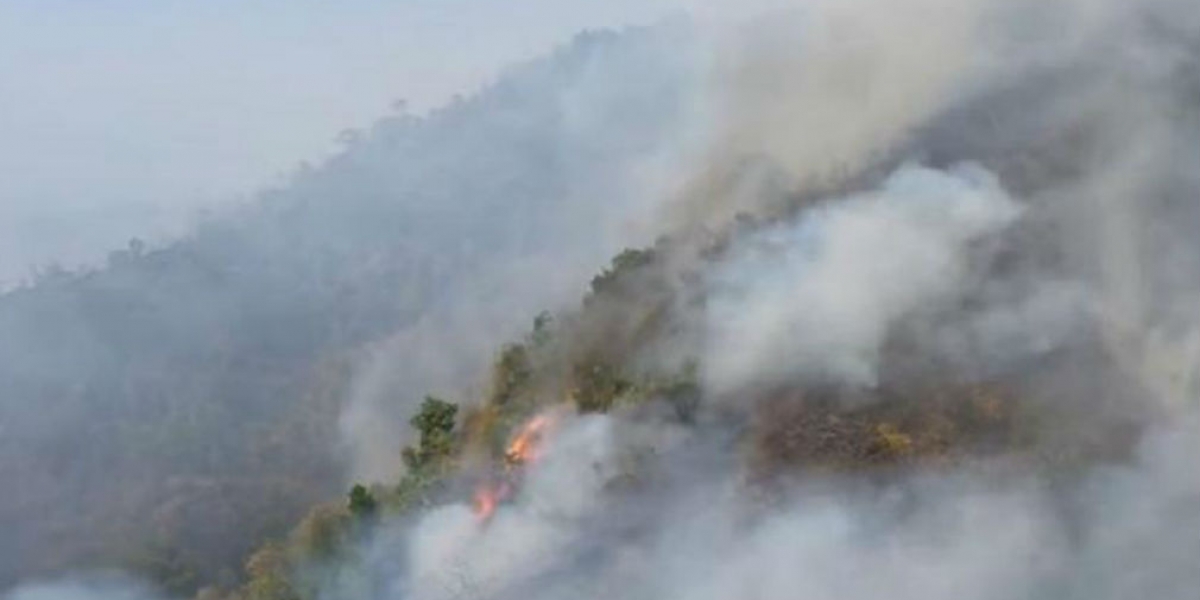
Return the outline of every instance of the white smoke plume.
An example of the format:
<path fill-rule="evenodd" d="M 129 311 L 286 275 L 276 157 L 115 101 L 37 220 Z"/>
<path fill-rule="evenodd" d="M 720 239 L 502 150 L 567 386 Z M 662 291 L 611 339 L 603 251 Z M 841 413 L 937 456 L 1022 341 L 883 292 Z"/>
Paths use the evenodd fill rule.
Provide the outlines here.
<path fill-rule="evenodd" d="M 735 212 L 761 209 L 771 198 L 748 194 L 713 193 L 745 157 L 768 157 L 793 180 L 809 186 L 829 181 L 867 165 L 906 140 L 920 124 L 979 85 L 983 72 L 991 70 L 990 50 L 982 41 L 997 4 L 989 0 L 909 0 L 887 3 L 870 0 L 812 2 L 753 2 L 736 10 L 726 5 L 700 21 L 707 44 L 699 54 L 708 74 L 709 89 L 695 101 L 699 129 L 707 140 L 683 172 L 681 200 L 667 206 L 690 222 L 710 223 L 731 217 Z"/>
<path fill-rule="evenodd" d="M 778 216 L 779 196 L 722 183 L 735 156 L 755 155 L 784 172 L 788 186 L 836 186 L 841 176 L 902 160 L 929 160 L 930 167 L 899 166 L 872 191 L 835 195 L 733 242 L 734 248 L 706 275 L 711 291 L 704 313 L 703 386 L 711 395 L 817 378 L 854 386 L 879 384 L 881 351 L 901 322 L 934 341 L 914 349 L 996 364 L 1037 365 L 1082 343 L 1141 385 L 1110 391 L 1130 405 L 1166 406 L 1126 460 L 1091 465 L 1062 481 L 1030 467 L 1023 456 L 969 462 L 947 469 L 901 472 L 889 480 L 804 473 L 774 502 L 758 502 L 730 462 L 688 460 L 730 452 L 701 427 L 654 451 L 633 492 L 620 487 L 623 459 L 639 444 L 618 442 L 614 433 L 643 422 L 630 415 L 587 417 L 562 429 L 517 500 L 480 527 L 462 505 L 435 509 L 410 528 L 400 523 L 369 553 L 374 559 L 404 557 L 400 567 L 381 568 L 383 598 L 561 598 L 568 597 L 720 599 L 859 598 L 1193 598 L 1200 588 L 1200 478 L 1189 462 L 1200 444 L 1195 414 L 1194 297 L 1199 286 L 1191 257 L 1196 212 L 1194 166 L 1195 101 L 1177 90 L 1179 77 L 1194 77 L 1198 9 L 1179 2 L 1090 2 L 1018 3 L 865 1 L 804 3 L 767 16 L 750 35 L 726 32 L 713 47 L 714 80 L 722 91 L 699 102 L 708 140 L 671 205 L 688 225 L 718 223 L 741 211 Z M 1107 375 L 1083 360 L 1043 391 L 1083 415 L 1102 406 L 1079 391 Z M 908 318 L 933 313 L 945 324 Z"/>
<path fill-rule="evenodd" d="M 712 393 L 724 393 L 746 385 L 773 386 L 794 375 L 824 376 L 870 386 L 876 379 L 878 355 L 890 326 L 899 318 L 922 307 L 956 300 L 966 276 L 968 245 L 1011 224 L 1021 212 L 992 175 L 974 166 L 961 166 L 949 173 L 908 166 L 891 176 L 877 192 L 836 200 L 813 210 L 796 223 L 764 231 L 717 271 L 709 312 L 710 328 L 706 382 Z"/>
<path fill-rule="evenodd" d="M 696 26 L 711 87 L 685 102 L 689 147 L 656 164 L 687 166 L 652 178 L 675 183 L 670 193 L 646 195 L 614 212 L 670 217 L 656 224 L 665 232 L 703 232 L 745 212 L 764 220 L 755 232 L 732 236 L 727 253 L 699 268 L 708 294 L 697 321 L 703 393 L 752 399 L 754 389 L 816 382 L 866 387 L 884 384 L 885 351 L 898 336 L 916 340 L 901 350 L 936 356 L 948 380 L 965 372 L 1002 373 L 1018 387 L 1081 419 L 1108 409 L 1098 390 L 1148 415 L 1129 454 L 1049 474 L 1024 454 L 966 460 L 933 468 L 836 475 L 801 469 L 771 498 L 761 498 L 739 461 L 738 423 L 715 419 L 690 427 L 665 423 L 650 410 L 568 418 L 555 431 L 514 498 L 482 524 L 464 502 L 452 502 L 382 524 L 360 549 L 356 569 L 370 590 L 335 579 L 322 590 L 321 600 L 403 600 L 612 598 L 697 600 L 885 597 L 903 600 L 1042 598 L 1195 598 L 1200 586 L 1200 473 L 1193 465 L 1199 445 L 1195 298 L 1200 297 L 1197 185 L 1200 10 L 1183 1 L 1073 0 L 1007 3 L 983 0 L 822 0 L 776 4 L 758 15 L 727 7 Z M 776 173 L 781 191 L 735 179 L 746 159 Z M 347 416 L 351 433 L 375 421 L 370 410 Z M 395 442 L 384 432 L 363 445 L 381 448 Z M 793 200 L 814 191 L 821 200 L 797 206 Z M 385 458 L 364 468 L 373 474 L 388 471 Z"/>
<path fill-rule="evenodd" d="M 1200 546 L 1193 533 L 1200 524 L 1200 478 L 1188 465 L 1188 456 L 1197 450 L 1194 422 L 1150 436 L 1131 465 L 1096 470 L 1067 492 L 1053 490 L 1035 478 L 998 464 L 974 470 L 909 477 L 878 490 L 845 481 L 813 481 L 791 491 L 784 500 L 765 511 L 746 498 L 741 484 L 725 475 L 692 473 L 689 479 L 660 487 L 650 494 L 613 491 L 625 455 L 636 447 L 619 443 L 614 432 L 631 424 L 607 417 L 590 417 L 565 427 L 552 446 L 553 462 L 535 466 L 531 484 L 515 503 L 501 509 L 493 522 L 481 526 L 466 506 L 450 505 L 431 511 L 407 534 L 374 548 L 370 570 L 395 574 L 382 585 L 379 597 L 393 599 L 610 597 L 624 599 L 674 598 L 704 600 L 735 598 L 868 598 L 883 595 L 909 600 L 964 598 L 1120 598 L 1151 589 L 1157 598 L 1189 599 L 1200 582 L 1193 568 Z M 663 470 L 683 452 L 696 452 L 695 439 L 660 448 Z M 348 597 L 329 589 L 326 598 Z M 388 564 L 406 556 L 400 567 Z"/>
<path fill-rule="evenodd" d="M 616 474 L 613 422 L 601 417 L 590 417 L 572 423 L 555 445 L 551 454 L 530 473 L 518 505 L 496 514 L 496 518 L 481 529 L 479 519 L 467 506 L 453 505 L 433 511 L 418 525 L 409 541 L 412 573 L 406 592 L 418 597 L 441 598 L 449 591 L 459 593 L 457 586 L 476 586 L 487 589 L 501 589 L 519 584 L 545 570 L 553 568 L 563 553 L 586 541 L 585 533 L 569 526 L 599 510 L 604 484 Z"/>

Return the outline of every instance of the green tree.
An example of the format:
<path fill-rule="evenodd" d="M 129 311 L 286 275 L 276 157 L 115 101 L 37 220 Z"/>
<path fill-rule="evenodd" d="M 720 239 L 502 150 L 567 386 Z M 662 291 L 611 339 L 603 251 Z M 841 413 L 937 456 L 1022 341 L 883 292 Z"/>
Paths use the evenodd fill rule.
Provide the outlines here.
<path fill-rule="evenodd" d="M 626 249 L 611 260 L 611 266 L 591 280 L 591 290 L 592 296 L 597 296 L 617 288 L 621 279 L 652 264 L 655 258 L 655 251 L 651 249 Z"/>
<path fill-rule="evenodd" d="M 416 447 L 406 447 L 403 452 L 404 462 L 410 471 L 419 471 L 438 463 L 452 454 L 454 447 L 454 431 L 458 405 L 427 395 L 418 414 L 411 419 L 410 423 L 419 433 L 419 441 Z"/>
<path fill-rule="evenodd" d="M 360 484 L 355 484 L 348 495 L 348 508 L 351 514 L 360 519 L 369 519 L 375 515 L 378 507 L 378 504 L 373 494 L 364 486 Z"/>

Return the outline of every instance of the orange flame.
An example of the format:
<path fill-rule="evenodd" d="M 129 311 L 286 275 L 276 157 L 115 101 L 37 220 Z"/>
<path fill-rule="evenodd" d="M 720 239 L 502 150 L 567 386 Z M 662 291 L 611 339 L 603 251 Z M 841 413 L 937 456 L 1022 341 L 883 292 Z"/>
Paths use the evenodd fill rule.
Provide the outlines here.
<path fill-rule="evenodd" d="M 472 502 L 473 511 L 480 523 L 487 523 L 496 511 L 500 504 L 510 499 L 515 493 L 517 469 L 536 460 L 542 447 L 547 430 L 553 425 L 553 419 L 546 415 L 540 415 L 533 418 L 520 428 L 506 449 L 504 456 L 505 474 L 501 480 L 490 478 L 479 485 L 476 490 Z"/>
<path fill-rule="evenodd" d="M 539 415 L 530 420 L 527 424 L 523 426 L 510 444 L 505 454 L 506 463 L 511 466 L 522 465 L 536 460 L 542 443 L 545 432 L 551 424 L 551 419 L 544 415 Z"/>
<path fill-rule="evenodd" d="M 473 501 L 473 511 L 479 521 L 486 522 L 493 516 L 499 504 L 511 495 L 511 487 L 506 483 L 492 483 L 482 484 L 477 488 Z"/>

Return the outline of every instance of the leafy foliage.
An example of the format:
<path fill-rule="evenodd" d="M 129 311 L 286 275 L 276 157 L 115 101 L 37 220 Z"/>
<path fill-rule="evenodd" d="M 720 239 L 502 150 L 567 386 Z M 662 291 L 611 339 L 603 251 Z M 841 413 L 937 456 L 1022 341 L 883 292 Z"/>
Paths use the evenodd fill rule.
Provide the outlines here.
<path fill-rule="evenodd" d="M 622 291 L 626 281 L 634 275 L 639 270 L 652 264 L 655 257 L 655 251 L 651 249 L 626 249 L 611 260 L 611 266 L 593 278 L 591 282 L 591 296 L 595 297 L 605 294 L 618 293 Z"/>
<path fill-rule="evenodd" d="M 454 450 L 455 439 L 454 434 L 456 416 L 458 412 L 458 405 L 427 395 L 418 414 L 412 418 L 411 425 L 420 433 L 417 447 L 406 447 L 403 451 L 403 459 L 410 472 L 422 472 L 436 467 L 450 456 Z"/>
<path fill-rule="evenodd" d="M 360 484 L 355 484 L 348 496 L 348 509 L 353 516 L 365 520 L 374 517 L 377 511 L 378 504 L 375 498 L 367 488 Z"/>

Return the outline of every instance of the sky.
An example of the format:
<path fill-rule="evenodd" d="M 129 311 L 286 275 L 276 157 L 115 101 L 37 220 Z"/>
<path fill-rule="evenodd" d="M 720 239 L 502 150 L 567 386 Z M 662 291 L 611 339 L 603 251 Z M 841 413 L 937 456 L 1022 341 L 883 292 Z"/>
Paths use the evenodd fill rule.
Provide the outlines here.
<path fill-rule="evenodd" d="M 134 236 L 158 244 L 180 234 L 199 216 L 251 197 L 254 191 L 279 180 L 301 161 L 316 162 L 336 149 L 336 137 L 342 130 L 368 125 L 402 99 L 417 114 L 480 87 L 508 65 L 541 55 L 582 29 L 650 23 L 676 12 L 685 0 L 79 0 L 0 0 L 0 290 L 18 284 L 36 268 L 95 264 Z"/>

